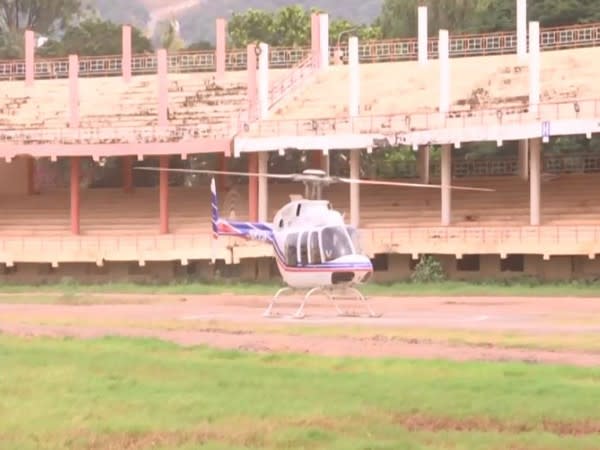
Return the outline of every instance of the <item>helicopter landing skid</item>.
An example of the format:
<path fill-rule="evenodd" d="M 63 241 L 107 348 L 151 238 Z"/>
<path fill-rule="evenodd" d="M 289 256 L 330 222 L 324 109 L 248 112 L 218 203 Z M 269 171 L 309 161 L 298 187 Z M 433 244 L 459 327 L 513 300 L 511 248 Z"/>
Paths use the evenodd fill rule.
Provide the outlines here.
<path fill-rule="evenodd" d="M 345 317 L 360 317 L 360 314 L 351 313 L 341 310 L 337 301 L 344 300 L 357 300 L 363 303 L 368 313 L 368 318 L 376 318 L 381 317 L 381 314 L 376 314 L 370 307 L 366 298 L 357 288 L 349 286 L 341 286 L 339 287 L 316 287 L 311 289 L 306 292 L 288 287 L 280 288 L 273 297 L 267 308 L 263 314 L 264 317 L 276 317 L 277 315 L 273 314 L 273 307 L 276 301 L 283 293 L 288 292 L 295 293 L 300 292 L 304 293 L 302 302 L 292 317 L 297 319 L 301 319 L 305 317 L 304 308 L 310 297 L 316 294 L 322 293 L 332 302 L 336 309 L 338 316 Z"/>

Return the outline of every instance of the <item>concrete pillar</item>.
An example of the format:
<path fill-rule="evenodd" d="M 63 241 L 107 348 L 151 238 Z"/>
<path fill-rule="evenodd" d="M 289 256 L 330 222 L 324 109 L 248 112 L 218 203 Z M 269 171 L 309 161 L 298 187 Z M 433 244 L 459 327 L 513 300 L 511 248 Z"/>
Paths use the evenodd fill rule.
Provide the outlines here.
<path fill-rule="evenodd" d="M 79 91 L 78 86 L 79 61 L 77 55 L 69 55 L 69 128 L 79 128 Z"/>
<path fill-rule="evenodd" d="M 322 70 L 326 70 L 329 66 L 330 53 L 329 50 L 329 18 L 328 14 L 319 14 L 319 47 L 320 57 L 319 68 Z"/>
<path fill-rule="evenodd" d="M 248 177 L 249 188 L 248 191 L 248 204 L 249 220 L 254 222 L 258 220 L 258 177 Z M 254 173 L 258 172 L 258 153 L 254 152 L 248 154 L 248 173 Z"/>
<path fill-rule="evenodd" d="M 430 150 L 429 146 L 425 145 L 426 146 L 419 146 L 417 154 L 417 169 L 419 178 L 421 182 L 425 184 L 429 184 L 430 178 L 430 173 L 429 169 L 430 163 Z"/>
<path fill-rule="evenodd" d="M 348 51 L 349 53 L 348 57 L 349 83 L 349 117 L 355 117 L 359 115 L 360 105 L 360 83 L 358 37 L 350 37 L 348 41 Z"/>
<path fill-rule="evenodd" d="M 258 178 L 258 220 L 262 222 L 268 221 L 268 180 L 265 176 Z M 258 173 L 263 174 L 267 174 L 268 170 L 269 152 L 259 152 L 257 156 L 258 160 Z"/>
<path fill-rule="evenodd" d="M 124 82 L 128 83 L 131 79 L 132 73 L 132 29 L 130 25 L 123 25 L 122 30 L 122 75 Z"/>
<path fill-rule="evenodd" d="M 529 142 L 526 138 L 518 142 L 518 175 L 521 179 L 526 180 L 529 178 Z"/>
<path fill-rule="evenodd" d="M 530 139 L 529 145 L 530 159 L 530 226 L 536 226 L 540 225 L 540 208 L 541 186 L 541 153 L 542 143 L 541 138 Z"/>
<path fill-rule="evenodd" d="M 79 235 L 80 233 L 80 159 L 77 155 L 70 159 L 71 164 L 70 177 L 70 196 L 71 226 L 71 230 L 72 234 Z"/>
<path fill-rule="evenodd" d="M 158 125 L 162 127 L 168 125 L 168 81 L 167 76 L 168 68 L 167 53 L 166 49 L 159 49 L 157 52 L 157 68 L 158 90 Z"/>
<path fill-rule="evenodd" d="M 35 66 L 34 62 L 35 56 L 35 36 L 33 30 L 26 30 L 25 33 L 25 86 L 32 86 L 34 82 L 35 74 Z"/>
<path fill-rule="evenodd" d="M 418 60 L 421 65 L 426 64 L 428 59 L 428 25 L 427 6 L 419 6 L 418 9 Z"/>
<path fill-rule="evenodd" d="M 439 53 L 440 75 L 440 96 L 439 109 L 440 113 L 446 113 L 449 111 L 450 103 L 450 80 L 449 57 L 449 35 L 448 30 L 439 30 Z"/>
<path fill-rule="evenodd" d="M 216 77 L 216 81 L 221 81 L 224 79 L 226 68 L 226 25 L 227 27 L 226 19 L 222 18 L 216 18 L 216 46 L 215 55 Z"/>
<path fill-rule="evenodd" d="M 525 62 L 527 55 L 527 0 L 516 0 L 517 40 L 517 56 L 521 62 Z"/>
<path fill-rule="evenodd" d="M 259 110 L 259 118 L 263 120 L 267 119 L 270 104 L 269 103 L 269 46 L 265 43 L 260 43 L 259 67 L 258 72 L 258 88 Z"/>
<path fill-rule="evenodd" d="M 530 93 L 529 97 L 530 109 L 532 113 L 537 114 L 540 100 L 540 43 L 539 22 L 529 22 L 529 64 L 530 86 Z"/>
<path fill-rule="evenodd" d="M 248 121 L 252 122 L 257 119 L 259 108 L 258 103 L 257 88 L 258 84 L 257 77 L 257 59 L 256 52 L 257 48 L 255 44 L 249 44 L 247 47 L 247 75 L 248 79 L 247 90 L 249 110 L 249 114 Z"/>
<path fill-rule="evenodd" d="M 442 226 L 449 226 L 451 223 L 451 188 L 450 190 L 451 182 L 451 154 L 452 146 L 448 144 L 442 146 L 441 155 L 441 218 Z"/>
<path fill-rule="evenodd" d="M 168 212 L 169 188 L 169 180 L 167 171 L 164 170 L 159 173 L 159 191 L 160 213 L 160 233 L 165 234 L 169 233 L 169 216 Z M 169 155 L 160 155 L 160 169 L 169 169 Z"/>
<path fill-rule="evenodd" d="M 360 225 L 360 185 L 353 183 L 350 186 L 350 218 L 352 226 L 358 228 Z M 360 179 L 360 149 L 354 149 L 350 151 L 350 178 L 355 179 Z"/>
<path fill-rule="evenodd" d="M 133 193 L 133 156 L 128 155 L 122 157 L 122 171 L 123 189 L 125 193 Z"/>
<path fill-rule="evenodd" d="M 319 68 L 320 50 L 320 36 L 319 14 L 313 13 L 311 16 L 311 50 L 312 62 L 313 68 L 317 69 Z"/>
<path fill-rule="evenodd" d="M 321 165 L 321 169 L 328 175 L 330 175 L 330 156 L 329 151 L 322 150 L 322 154 Z"/>

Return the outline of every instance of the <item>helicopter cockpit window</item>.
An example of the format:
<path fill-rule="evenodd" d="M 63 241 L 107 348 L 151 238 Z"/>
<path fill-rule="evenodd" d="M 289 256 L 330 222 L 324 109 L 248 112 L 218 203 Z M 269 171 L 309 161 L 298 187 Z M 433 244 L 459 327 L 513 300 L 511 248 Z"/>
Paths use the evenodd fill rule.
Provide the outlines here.
<path fill-rule="evenodd" d="M 308 263 L 308 239 L 309 233 L 308 231 L 301 233 L 300 242 L 300 264 L 305 265 L 309 264 Z"/>
<path fill-rule="evenodd" d="M 339 226 L 331 227 L 324 228 L 321 232 L 321 239 L 323 251 L 323 259 L 326 261 L 330 261 L 344 256 L 353 254 L 353 249 L 351 241 L 345 227 Z"/>
<path fill-rule="evenodd" d="M 309 244 L 310 252 L 310 260 L 311 264 L 321 264 L 321 251 L 319 246 L 318 233 L 317 231 L 312 231 L 310 234 Z"/>
<path fill-rule="evenodd" d="M 352 242 L 354 248 L 354 252 L 357 253 L 362 253 L 362 247 L 361 247 L 359 234 L 357 229 L 351 226 L 347 227 L 348 234 Z"/>
<path fill-rule="evenodd" d="M 285 247 L 284 247 L 286 262 L 289 266 L 298 266 L 298 254 L 297 250 L 298 250 L 297 246 L 298 242 L 298 236 L 297 232 L 292 234 L 288 235 L 285 241 Z"/>

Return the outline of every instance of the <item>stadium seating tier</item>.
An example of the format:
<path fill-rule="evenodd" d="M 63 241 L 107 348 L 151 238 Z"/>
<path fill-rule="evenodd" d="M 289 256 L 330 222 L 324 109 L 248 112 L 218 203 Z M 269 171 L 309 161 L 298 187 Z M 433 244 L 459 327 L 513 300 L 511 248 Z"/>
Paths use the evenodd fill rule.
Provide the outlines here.
<path fill-rule="evenodd" d="M 159 234 L 159 196 L 157 188 L 139 188 L 128 194 L 119 189 L 96 189 L 81 190 L 81 229 L 83 235 L 104 235 Z M 454 191 L 452 197 L 453 226 L 528 226 L 529 216 L 529 183 L 516 177 L 488 177 L 455 180 L 453 184 L 494 188 L 495 192 L 478 192 Z M 422 226 L 440 226 L 440 195 L 438 190 L 368 186 L 361 188 L 361 227 L 366 228 Z M 67 189 L 56 189 L 32 196 L 0 196 L 4 212 L 0 222 L 0 234 L 5 235 L 69 235 L 69 194 Z M 600 206 L 594 197 L 595 187 L 600 187 L 600 174 L 568 174 L 541 183 L 541 208 L 543 225 L 595 225 L 600 223 Z M 208 233 L 209 225 L 208 185 L 190 188 L 171 187 L 169 195 L 170 228 L 173 233 Z M 297 184 L 269 182 L 269 217 L 272 218 L 278 208 L 288 201 L 290 194 L 302 192 L 302 187 Z M 324 191 L 325 198 L 331 200 L 334 207 L 349 216 L 349 190 L 347 186 L 335 185 Z M 234 188 L 238 198 L 232 203 L 236 219 L 248 219 L 247 185 L 239 185 Z M 228 215 L 232 204 L 231 195 L 220 192 L 220 207 L 223 215 Z"/>

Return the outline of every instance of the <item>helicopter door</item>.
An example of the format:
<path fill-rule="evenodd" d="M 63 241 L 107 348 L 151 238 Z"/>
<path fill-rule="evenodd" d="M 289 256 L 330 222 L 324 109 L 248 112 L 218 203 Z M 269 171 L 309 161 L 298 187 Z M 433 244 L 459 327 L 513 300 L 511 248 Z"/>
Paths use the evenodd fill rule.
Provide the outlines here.
<path fill-rule="evenodd" d="M 299 241 L 299 259 L 300 265 L 307 265 L 309 262 L 308 242 L 309 232 L 307 231 L 302 233 L 301 233 Z"/>
<path fill-rule="evenodd" d="M 298 266 L 298 233 L 294 233 L 290 234 L 286 237 L 284 249 L 286 262 L 288 266 Z"/>
<path fill-rule="evenodd" d="M 310 260 L 311 264 L 321 264 L 322 260 L 321 255 L 321 250 L 319 244 L 319 238 L 318 231 L 312 231 L 310 234 L 309 244 L 310 256 Z"/>

